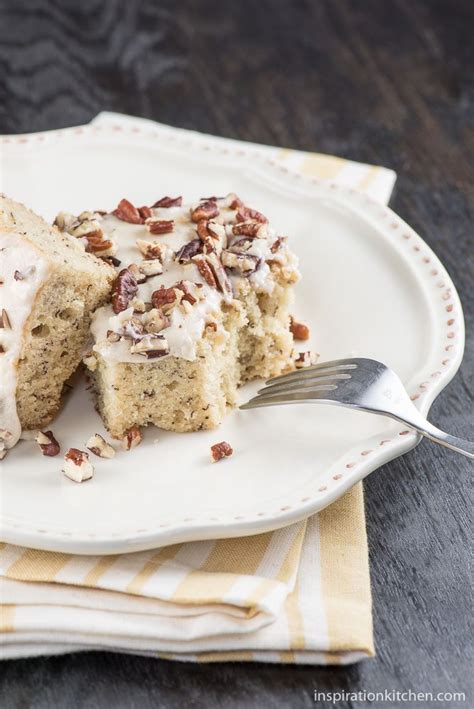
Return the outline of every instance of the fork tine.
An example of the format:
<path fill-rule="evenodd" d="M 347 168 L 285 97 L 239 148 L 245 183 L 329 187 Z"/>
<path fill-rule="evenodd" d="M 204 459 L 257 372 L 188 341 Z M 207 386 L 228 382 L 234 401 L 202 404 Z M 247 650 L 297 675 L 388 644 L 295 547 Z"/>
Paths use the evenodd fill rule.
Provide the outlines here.
<path fill-rule="evenodd" d="M 286 374 L 280 375 L 267 380 L 266 384 L 280 383 L 286 381 L 292 381 L 295 377 L 300 378 L 307 378 L 319 374 L 323 375 L 333 373 L 337 373 L 346 371 L 356 369 L 358 365 L 355 361 L 347 360 L 336 360 L 334 361 L 326 362 L 308 367 L 304 369 L 294 370 Z"/>
<path fill-rule="evenodd" d="M 276 394 L 267 396 L 260 394 L 250 400 L 245 404 L 241 405 L 239 408 L 244 410 L 249 409 L 275 405 L 309 402 L 313 400 L 331 398 L 329 393 L 337 389 L 337 385 L 326 384 L 324 385 L 316 386 L 306 391 L 293 391 L 286 393 Z"/>
<path fill-rule="evenodd" d="M 316 372 L 311 376 L 304 377 L 300 376 L 296 376 L 292 379 L 267 385 L 258 391 L 259 394 L 271 393 L 275 393 L 298 389 L 299 390 L 307 389 L 321 384 L 328 383 L 328 384 L 346 381 L 352 378 L 350 374 L 344 372 L 327 375 Z"/>

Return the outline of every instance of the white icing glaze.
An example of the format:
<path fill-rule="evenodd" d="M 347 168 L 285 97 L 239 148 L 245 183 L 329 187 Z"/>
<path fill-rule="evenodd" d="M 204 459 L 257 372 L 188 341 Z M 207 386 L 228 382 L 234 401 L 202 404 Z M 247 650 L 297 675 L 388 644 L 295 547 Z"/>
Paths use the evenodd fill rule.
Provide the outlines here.
<path fill-rule="evenodd" d="M 47 262 L 36 248 L 19 235 L 14 233 L 1 233 L 0 238 L 0 307 L 0 312 L 5 309 L 11 328 L 0 328 L 0 344 L 5 351 L 0 356 L 0 429 L 5 429 L 12 434 L 7 443 L 7 447 L 11 447 L 19 440 L 21 428 L 17 413 L 16 396 L 18 364 L 23 342 L 24 328 L 32 310 L 36 295 L 48 276 L 49 267 Z M 22 280 L 15 280 L 14 274 L 17 271 L 24 276 Z"/>

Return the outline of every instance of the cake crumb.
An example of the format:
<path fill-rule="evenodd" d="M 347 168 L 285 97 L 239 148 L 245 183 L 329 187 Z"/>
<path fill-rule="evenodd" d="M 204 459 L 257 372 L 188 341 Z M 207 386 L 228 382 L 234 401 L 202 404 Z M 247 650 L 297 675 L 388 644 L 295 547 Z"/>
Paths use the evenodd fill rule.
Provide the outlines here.
<path fill-rule="evenodd" d="M 229 443 L 222 441 L 211 446 L 211 458 L 212 462 L 217 462 L 225 457 L 229 457 L 233 454 L 233 450 Z"/>

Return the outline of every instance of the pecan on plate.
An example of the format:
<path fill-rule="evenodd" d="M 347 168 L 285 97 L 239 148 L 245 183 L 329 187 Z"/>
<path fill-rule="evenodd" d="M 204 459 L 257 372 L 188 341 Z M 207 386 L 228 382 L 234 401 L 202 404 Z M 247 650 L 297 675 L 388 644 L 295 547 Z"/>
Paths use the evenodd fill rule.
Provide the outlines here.
<path fill-rule="evenodd" d="M 229 457 L 233 454 L 233 450 L 229 443 L 222 441 L 222 442 L 212 445 L 210 449 L 211 451 L 211 458 L 212 462 L 217 462 L 225 457 Z"/>
<path fill-rule="evenodd" d="M 132 426 L 125 434 L 121 441 L 121 445 L 123 449 L 128 451 L 140 444 L 142 440 L 142 435 L 139 426 Z"/>
<path fill-rule="evenodd" d="M 316 352 L 310 351 L 303 352 L 297 353 L 296 357 L 294 361 L 295 363 L 295 367 L 298 369 L 309 367 L 317 363 L 318 356 Z"/>
<path fill-rule="evenodd" d="M 297 321 L 290 315 L 290 324 L 289 328 L 295 340 L 305 341 L 310 338 L 310 331 L 309 327 L 305 324 Z"/>
<path fill-rule="evenodd" d="M 109 459 L 115 457 L 115 450 L 100 434 L 96 433 L 90 437 L 85 446 L 95 455 L 99 457 Z"/>
<path fill-rule="evenodd" d="M 80 483 L 93 477 L 94 469 L 92 465 L 89 461 L 89 457 L 87 453 L 75 448 L 70 448 L 64 457 L 63 473 L 69 478 L 74 481 Z"/>
<path fill-rule="evenodd" d="M 36 436 L 35 439 L 39 446 L 43 454 L 43 455 L 51 457 L 58 455 L 60 451 L 60 446 L 58 442 L 55 438 L 51 430 L 43 432 L 39 431 Z"/>

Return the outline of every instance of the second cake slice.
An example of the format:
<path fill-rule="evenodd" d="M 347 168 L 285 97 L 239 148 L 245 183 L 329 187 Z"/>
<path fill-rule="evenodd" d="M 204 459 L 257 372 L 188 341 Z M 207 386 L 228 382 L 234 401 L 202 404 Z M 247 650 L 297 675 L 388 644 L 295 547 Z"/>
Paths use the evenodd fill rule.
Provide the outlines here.
<path fill-rule="evenodd" d="M 89 333 L 91 314 L 94 309 L 107 301 L 115 274 L 110 266 L 86 251 L 80 242 L 50 226 L 40 217 L 27 208 L 4 195 L 0 195 L 0 458 L 17 442 L 22 429 L 40 429 L 48 424 L 59 409 L 63 385 L 80 363 Z"/>

